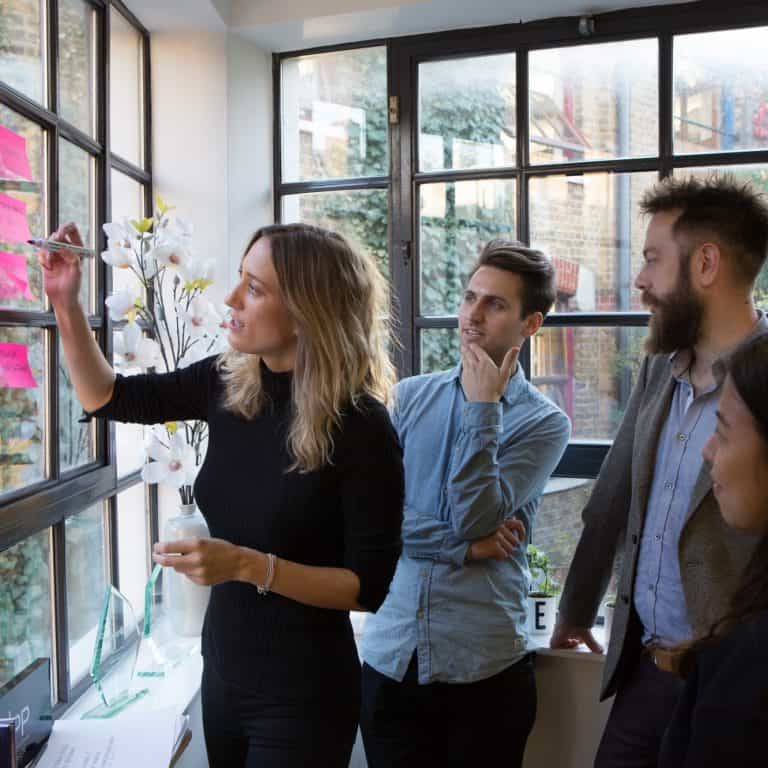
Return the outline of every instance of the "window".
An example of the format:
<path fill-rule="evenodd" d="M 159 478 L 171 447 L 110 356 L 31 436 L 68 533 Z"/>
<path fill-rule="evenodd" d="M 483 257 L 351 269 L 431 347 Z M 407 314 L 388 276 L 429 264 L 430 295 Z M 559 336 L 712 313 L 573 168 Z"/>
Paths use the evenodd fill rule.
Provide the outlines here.
<path fill-rule="evenodd" d="M 542 330 L 523 350 L 520 358 L 530 380 L 572 418 L 572 440 L 542 501 L 535 542 L 550 552 L 562 579 L 567 571 L 580 530 L 580 512 L 622 418 L 642 357 L 648 317 L 633 282 L 640 267 L 645 230 L 637 205 L 644 192 L 669 173 L 700 173 L 725 169 L 768 190 L 768 76 L 763 61 L 768 29 L 756 6 L 747 4 L 702 15 L 665 7 L 597 17 L 598 34 L 588 41 L 578 35 L 576 19 L 392 40 L 385 45 L 346 45 L 339 51 L 276 55 L 276 87 L 280 106 L 275 208 L 284 220 L 312 221 L 340 230 L 387 262 L 399 313 L 399 375 L 445 370 L 458 362 L 457 310 L 468 271 L 484 243 L 493 237 L 516 238 L 544 251 L 553 260 L 557 277 L 557 301 Z M 368 140 L 376 130 L 379 164 L 374 168 L 360 161 L 364 122 Z M 768 267 L 756 284 L 757 303 L 768 307 Z M 313 99 L 338 105 L 323 111 L 311 106 Z M 381 116 L 384 103 L 391 107 L 387 125 Z"/>
<path fill-rule="evenodd" d="M 42 237 L 66 221 L 78 222 L 85 244 L 99 252 L 105 247 L 102 224 L 113 217 L 142 215 L 151 196 L 147 110 L 148 34 L 120 2 L 101 0 L 60 0 L 52 5 L 39 0 L 12 0 L 0 16 L 0 685 L 6 684 L 39 657 L 53 659 L 52 702 L 55 708 L 88 686 L 87 673 L 104 590 L 109 583 L 123 587 L 132 600 L 138 600 L 138 583 L 146 579 L 150 542 L 157 529 L 156 494 L 144 494 L 135 460 L 136 436 L 121 440 L 114 427 L 95 422 L 84 423 L 64 360 L 53 313 L 44 296 L 35 251 L 24 242 L 29 236 Z M 95 338 L 108 351 L 108 323 L 103 304 L 110 276 L 99 258 L 85 260 L 80 298 Z M 110 53 L 110 104 L 106 104 L 106 53 Z"/>

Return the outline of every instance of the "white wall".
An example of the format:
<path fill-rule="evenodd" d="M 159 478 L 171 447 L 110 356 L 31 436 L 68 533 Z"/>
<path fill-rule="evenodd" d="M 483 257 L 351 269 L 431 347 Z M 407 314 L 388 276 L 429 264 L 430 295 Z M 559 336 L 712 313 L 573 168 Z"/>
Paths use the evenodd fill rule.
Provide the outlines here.
<path fill-rule="evenodd" d="M 153 169 L 155 191 L 194 225 L 194 245 L 198 254 L 217 259 L 214 299 L 222 299 L 234 276 L 242 247 L 249 232 L 272 220 L 272 128 L 271 57 L 267 52 L 225 31 L 204 32 L 155 32 L 151 35 L 152 81 Z"/>
<path fill-rule="evenodd" d="M 228 279 L 233 279 L 239 264 L 239 259 L 250 236 L 257 228 L 273 221 L 273 152 L 272 65 L 271 54 L 231 33 L 228 39 L 227 57 L 228 85 L 228 155 L 229 177 L 228 202 L 229 224 L 228 251 Z"/>

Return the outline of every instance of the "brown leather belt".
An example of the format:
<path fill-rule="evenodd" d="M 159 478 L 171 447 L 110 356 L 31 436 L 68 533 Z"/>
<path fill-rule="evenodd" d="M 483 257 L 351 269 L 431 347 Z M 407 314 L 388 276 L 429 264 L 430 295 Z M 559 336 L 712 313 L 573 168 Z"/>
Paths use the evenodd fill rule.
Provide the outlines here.
<path fill-rule="evenodd" d="M 671 673 L 679 676 L 682 660 L 685 654 L 685 650 L 667 648 L 654 643 L 649 643 L 643 647 L 643 652 L 649 655 L 658 669 L 662 671 Z"/>

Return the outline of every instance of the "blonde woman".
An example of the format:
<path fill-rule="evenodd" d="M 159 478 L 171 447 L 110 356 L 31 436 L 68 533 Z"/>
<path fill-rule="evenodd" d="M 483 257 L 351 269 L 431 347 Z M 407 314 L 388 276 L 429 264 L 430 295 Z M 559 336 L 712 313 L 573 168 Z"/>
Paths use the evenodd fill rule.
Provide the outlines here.
<path fill-rule="evenodd" d="M 316 227 L 296 224 L 268 226 L 255 233 L 242 259 L 238 282 L 226 300 L 232 311 L 229 352 L 172 373 L 123 377 L 115 374 L 94 341 L 78 301 L 80 265 L 73 252 L 40 253 L 45 290 L 53 305 L 74 387 L 85 410 L 93 415 L 148 424 L 185 419 L 207 419 L 210 435 L 208 452 L 195 484 L 195 495 L 213 537 L 155 546 L 154 560 L 213 588 L 203 631 L 204 666 L 202 696 L 205 737 L 211 768 L 290 766 L 347 767 L 355 737 L 359 710 L 360 670 L 348 610 L 376 610 L 386 595 L 399 553 L 404 481 L 401 450 L 383 404 L 393 379 L 381 318 L 385 308 L 382 280 L 374 265 L 351 249 L 341 236 Z M 54 234 L 56 240 L 80 244 L 77 228 L 70 223 Z"/>

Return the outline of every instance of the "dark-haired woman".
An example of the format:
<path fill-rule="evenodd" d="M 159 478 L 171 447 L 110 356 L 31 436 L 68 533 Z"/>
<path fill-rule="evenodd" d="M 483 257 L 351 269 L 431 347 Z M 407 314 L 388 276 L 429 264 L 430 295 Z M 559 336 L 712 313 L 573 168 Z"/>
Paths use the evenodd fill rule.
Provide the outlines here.
<path fill-rule="evenodd" d="M 729 525 L 763 536 L 746 570 L 741 588 L 737 593 L 728 616 L 713 629 L 708 637 L 695 644 L 683 659 L 683 670 L 688 672 L 686 686 L 664 740 L 658 768 L 755 768 L 768 766 L 768 576 L 768 336 L 762 336 L 738 349 L 720 374 L 725 376 L 717 417 L 717 429 L 703 450 L 705 460 L 710 464 L 714 491 L 724 519 Z"/>

